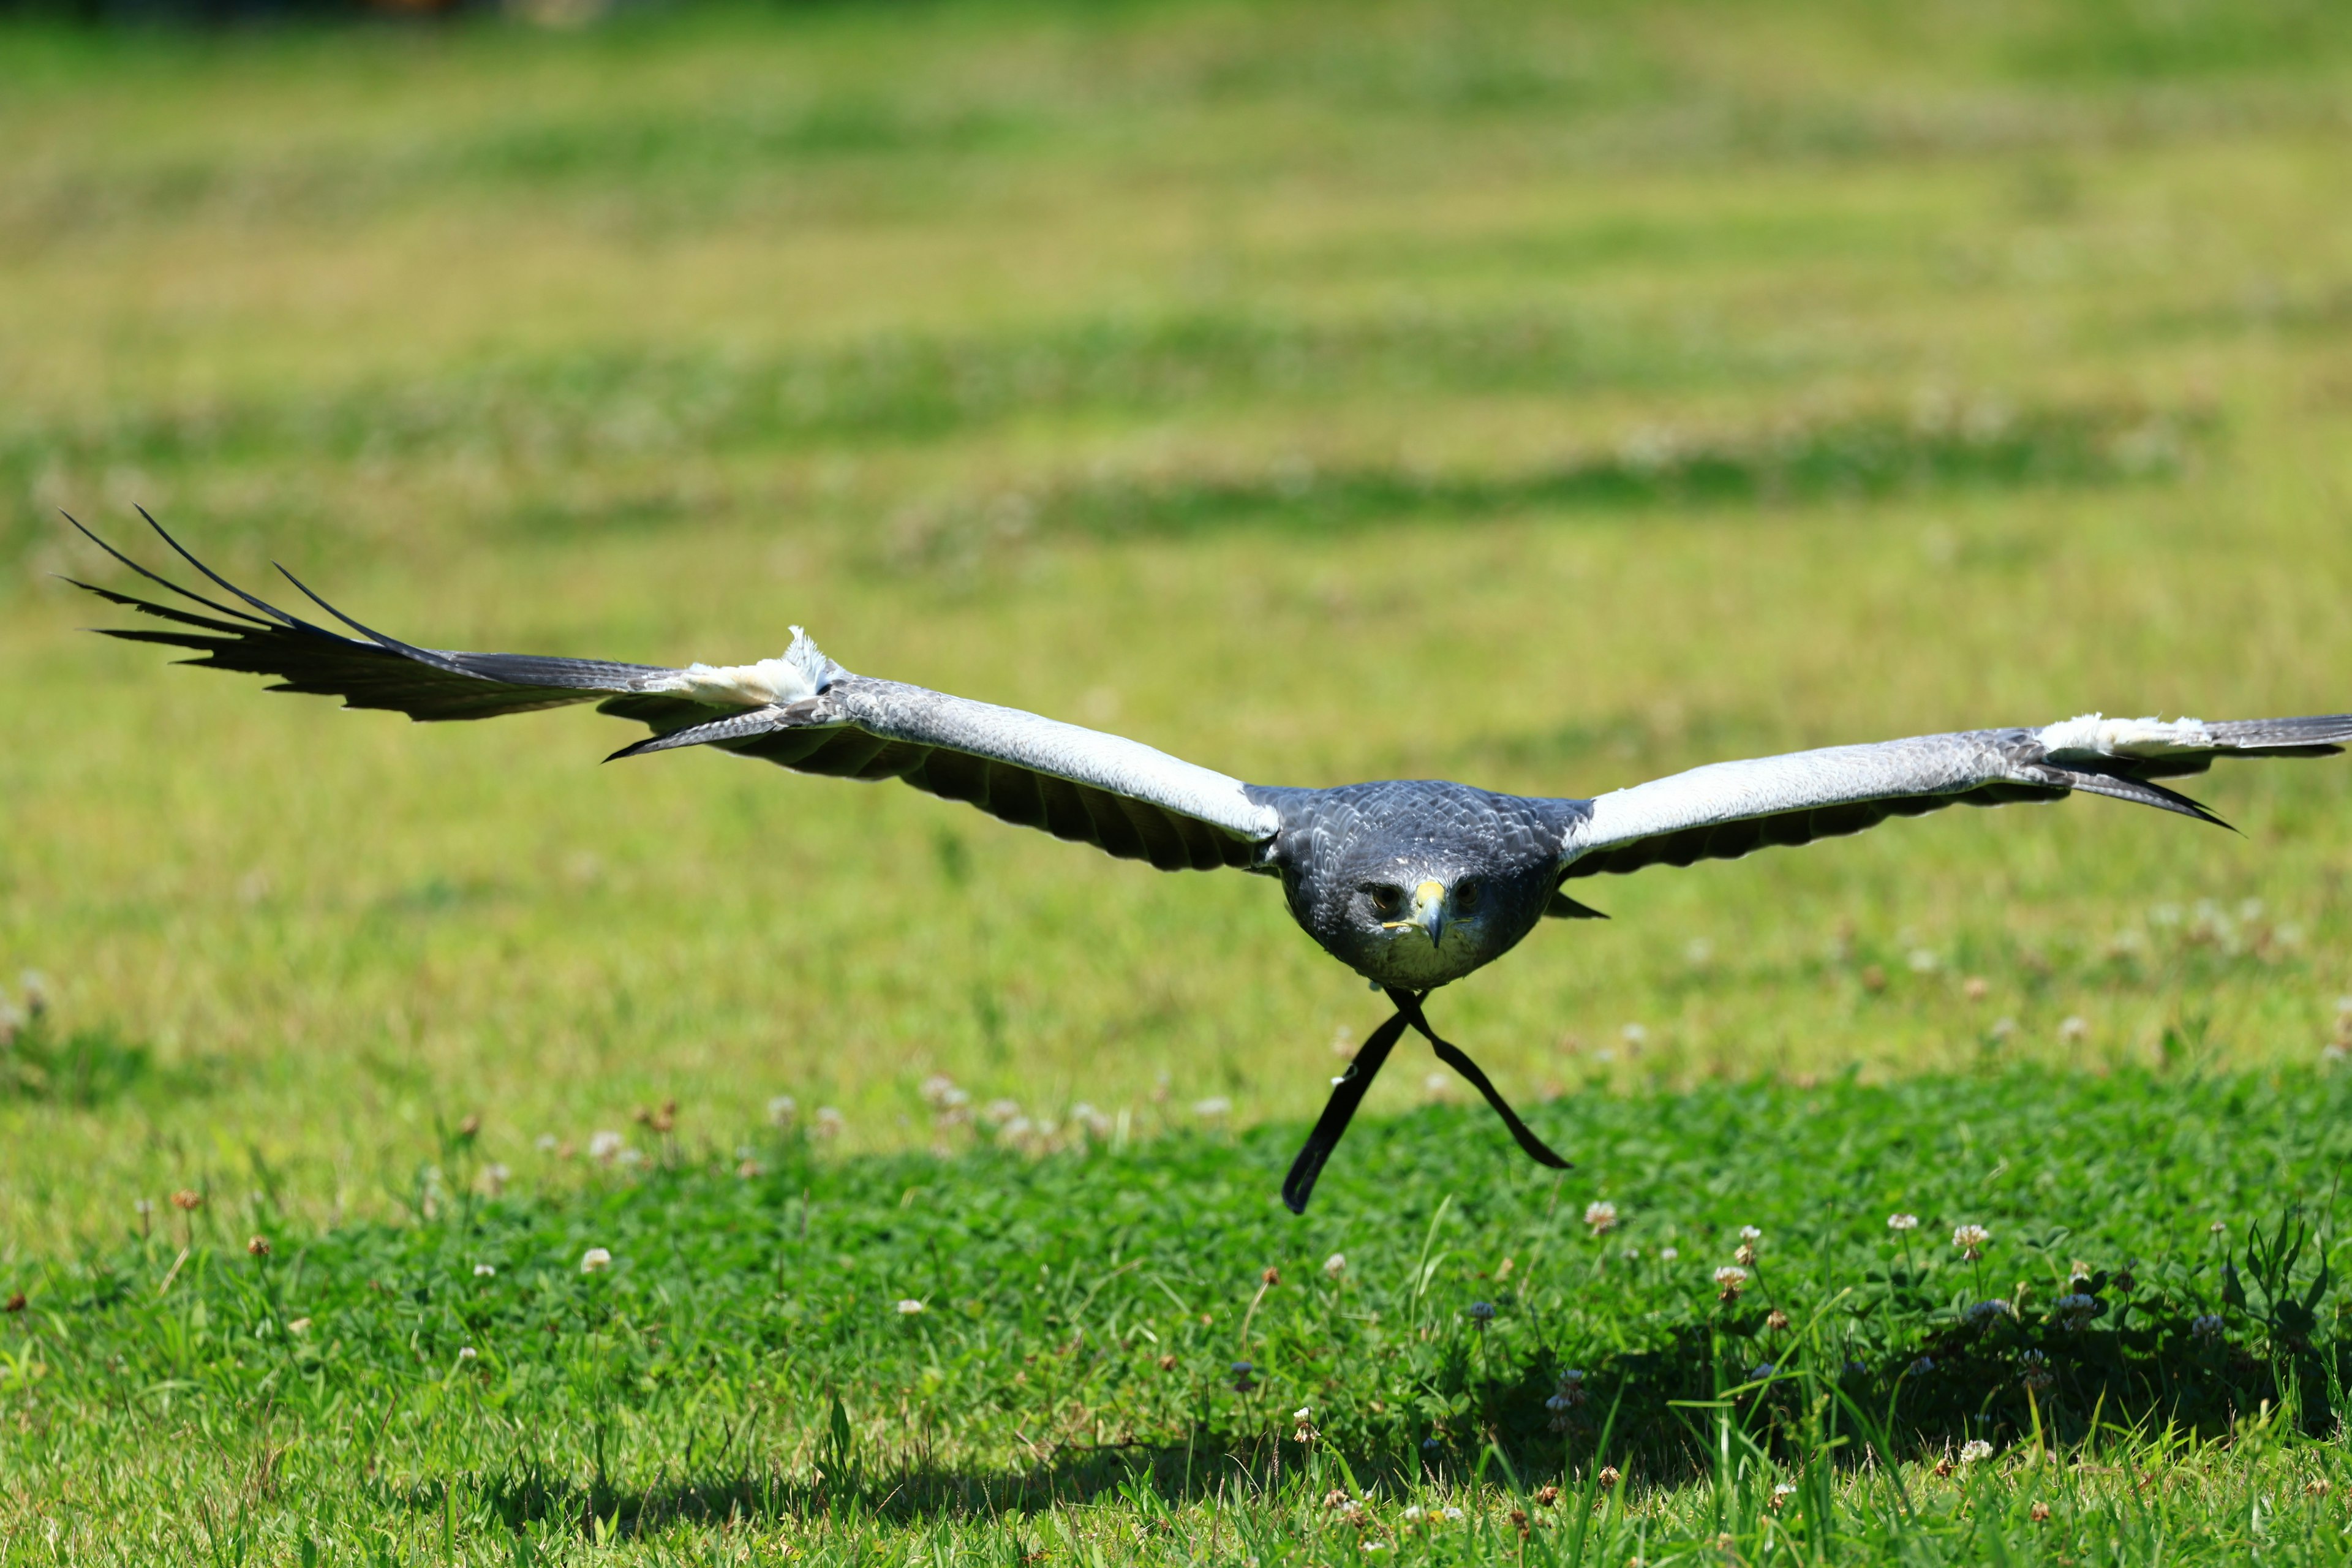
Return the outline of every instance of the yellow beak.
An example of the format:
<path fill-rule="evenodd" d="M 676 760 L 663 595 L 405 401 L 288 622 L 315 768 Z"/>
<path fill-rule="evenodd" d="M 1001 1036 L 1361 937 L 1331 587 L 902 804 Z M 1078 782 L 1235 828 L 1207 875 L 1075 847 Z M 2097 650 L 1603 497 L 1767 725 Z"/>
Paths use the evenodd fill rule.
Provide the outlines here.
<path fill-rule="evenodd" d="M 1446 922 L 1444 885 L 1434 879 L 1426 879 L 1420 883 L 1414 892 L 1412 908 L 1405 919 L 1385 923 L 1386 929 L 1400 930 L 1408 926 L 1416 927 L 1425 931 L 1434 946 L 1440 945 Z"/>

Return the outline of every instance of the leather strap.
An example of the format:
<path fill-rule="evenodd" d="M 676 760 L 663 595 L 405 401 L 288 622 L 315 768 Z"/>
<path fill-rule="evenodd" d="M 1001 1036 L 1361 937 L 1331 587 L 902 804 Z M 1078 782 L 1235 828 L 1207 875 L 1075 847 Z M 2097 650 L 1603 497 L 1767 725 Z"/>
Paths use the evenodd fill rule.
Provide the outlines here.
<path fill-rule="evenodd" d="M 1421 995 L 1391 987 L 1385 992 L 1402 1017 L 1430 1042 L 1438 1057 L 1476 1088 L 1503 1121 L 1521 1149 L 1539 1164 L 1562 1171 L 1573 1166 L 1528 1129 L 1479 1067 L 1463 1050 L 1434 1034 L 1423 1011 Z"/>
<path fill-rule="evenodd" d="M 1401 1011 L 1381 1024 L 1369 1037 L 1343 1074 L 1337 1079 L 1326 1107 L 1291 1167 L 1282 1187 L 1283 1201 L 1295 1215 L 1303 1215 L 1323 1166 L 1341 1139 L 1372 1080 L 1404 1032 L 1407 1021 Z"/>

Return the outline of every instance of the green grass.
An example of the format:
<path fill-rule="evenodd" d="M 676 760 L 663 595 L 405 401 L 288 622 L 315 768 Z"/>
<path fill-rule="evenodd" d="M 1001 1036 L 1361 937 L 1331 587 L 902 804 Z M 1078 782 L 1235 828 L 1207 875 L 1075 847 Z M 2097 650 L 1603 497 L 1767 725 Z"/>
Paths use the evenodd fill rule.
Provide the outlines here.
<path fill-rule="evenodd" d="M 728 1562 L 738 1534 L 765 1553 L 926 1560 L 939 1540 L 986 1556 L 1021 1542 L 1127 1561 L 1197 1561 L 1220 1529 L 1263 1559 L 1345 1561 L 1367 1540 L 1441 1559 L 1510 1547 L 1509 1509 L 1537 1512 L 1536 1560 L 1657 1561 L 1717 1546 L 1858 1560 L 1969 1561 L 1993 1530 L 2034 1559 L 2227 1561 L 2265 1543 L 2295 1561 L 2340 1557 L 2344 1373 L 2336 1237 L 2309 1235 L 2305 1199 L 2326 1208 L 2352 1144 L 2352 1079 L 2128 1073 L 2100 1080 L 2013 1074 L 1550 1101 L 1538 1119 L 1581 1163 L 1568 1178 L 1512 1162 L 1479 1110 L 1427 1110 L 1358 1132 L 1304 1222 L 1273 1200 L 1295 1130 L 1136 1140 L 1118 1123 L 973 1142 L 970 1115 L 941 1117 L 939 1152 L 828 1159 L 800 1126 L 723 1151 L 649 1124 L 603 1150 L 583 1185 L 558 1153 L 494 1171 L 461 1128 L 393 1202 L 398 1218 L 311 1232 L 280 1224 L 272 1173 L 28 1272 L 6 1342 L 16 1419 L 16 1520 L 72 1520 L 48 1547 L 79 1562 L 168 1551 L 190 1523 L 265 1558 L 393 1552 L 475 1562 L 621 1537 L 646 1552 Z M 2135 1490 L 2211 1467 L 2226 1444 L 2231 1471 L 2275 1498 L 2267 1521 Z M 77 1512 L 79 1485 L 173 1500 L 170 1524 Z M 1469 1513 L 1423 1548 L 1408 1507 Z M 1720 1289 L 1746 1224 L 1760 1229 L 1736 1293 Z M 1946 1243 L 1961 1224 L 1990 1228 L 1981 1258 Z M 1615 1205 L 1603 1229 L 1585 1211 L 1596 1193 Z M 1948 1471 L 1970 1441 L 1998 1454 Z M 1623 1488 L 1594 1499 L 1603 1465 Z"/>
<path fill-rule="evenodd" d="M 1364 1556 L 1319 1506 L 1345 1459 L 1400 1552 L 1514 1557 L 1509 1479 L 1593 1474 L 1538 1414 L 1560 1363 L 1608 1391 L 1627 1475 L 1585 1548 L 1603 1562 L 1797 1551 L 1843 1560 L 2341 1556 L 2333 1279 L 2308 1334 L 2229 1306 L 2218 1342 L 2181 1328 L 2219 1301 L 2217 1217 L 2237 1254 L 2299 1202 L 2337 1264 L 2334 1046 L 2352 1047 L 2352 823 L 2341 764 L 2246 766 L 2197 784 L 2242 837 L 2101 802 L 1937 816 L 1806 849 L 1579 889 L 1614 920 L 1555 925 L 1433 1006 L 1580 1165 L 1555 1192 L 1416 1060 L 1386 1075 L 1303 1224 L 1272 1206 L 1274 1179 L 1371 1003 L 1250 878 L 1154 875 L 919 797 L 688 755 L 596 769 L 624 734 L 580 713 L 427 730 L 273 697 L 79 632 L 103 614 L 51 576 L 112 572 L 56 518 L 64 507 L 127 542 L 141 502 L 240 577 L 279 559 L 365 620 L 419 641 L 677 661 L 772 654 L 799 622 L 847 666 L 1105 726 L 1267 784 L 1433 775 L 1541 794 L 1591 794 L 1719 757 L 2096 710 L 2243 716 L 2340 710 L 2352 661 L 2343 117 L 2352 31 L 2312 4 L 1237 5 L 1202 4 L 635 12 L 575 35 L 505 25 L 184 37 L 0 29 L 0 990 L 47 1008 L 0 1057 L 0 1268 L 29 1300 L 0 1331 L 0 1536 L 14 1557 L 303 1561 L 566 1555 L 687 1556 Z M 1764 1352 L 1706 1280 L 1751 1220 L 1802 1333 L 1792 1385 L 1721 1410 L 1706 1403 Z M 1037 1157 L 935 1125 L 921 1086 L 938 1073 L 1039 1123 L 1099 1106 L 1116 1149 Z M 2030 1310 L 1931 1398 L 1889 1380 L 1947 1334 L 1954 1301 L 2024 1281 Z M 2140 1279 L 2118 1338 L 2068 1340 L 2044 1323 L 2071 1257 Z M 674 1100 L 675 1129 L 634 1172 L 545 1155 Z M 752 1133 L 777 1093 L 842 1118 L 823 1148 Z M 1208 1315 L 1167 1375 L 1124 1340 L 1178 1328 L 1154 1277 Z M 1220 1391 L 1264 1267 L 1259 1394 Z M 1925 1468 L 1983 1412 L 2006 1458 L 1940 1479 Z M 1944 1237 L 1968 1218 L 1995 1228 L 1994 1278 L 1963 1280 Z M 1638 1268 L 1580 1239 L 1594 1195 L 1623 1204 Z M 1918 1211 L 1920 1280 L 1890 1283 L 1885 1212 Z M 1411 1499 L 1482 1519 L 1418 1546 L 1396 1531 Z M 2028 1339 L 2063 1364 L 2047 1407 L 2020 1403 Z M 1313 1313 L 1341 1299 L 1367 1312 L 1342 1365 Z M 1281 1443 L 1298 1400 L 1328 1411 L 1312 1454 Z M 1482 1291 L 1505 1310 L 1483 1339 L 1459 1315 Z"/>

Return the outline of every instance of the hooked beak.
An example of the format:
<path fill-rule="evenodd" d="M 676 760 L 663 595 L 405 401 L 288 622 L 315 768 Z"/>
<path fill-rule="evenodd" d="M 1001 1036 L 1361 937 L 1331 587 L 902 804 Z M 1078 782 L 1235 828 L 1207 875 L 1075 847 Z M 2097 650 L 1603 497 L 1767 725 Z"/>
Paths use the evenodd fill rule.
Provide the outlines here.
<path fill-rule="evenodd" d="M 1434 947 L 1442 944 L 1443 932 L 1446 924 L 1444 885 L 1434 879 L 1426 879 L 1420 883 L 1414 892 L 1411 910 L 1404 919 L 1385 923 L 1386 929 L 1396 930 L 1413 927 L 1425 931 Z"/>

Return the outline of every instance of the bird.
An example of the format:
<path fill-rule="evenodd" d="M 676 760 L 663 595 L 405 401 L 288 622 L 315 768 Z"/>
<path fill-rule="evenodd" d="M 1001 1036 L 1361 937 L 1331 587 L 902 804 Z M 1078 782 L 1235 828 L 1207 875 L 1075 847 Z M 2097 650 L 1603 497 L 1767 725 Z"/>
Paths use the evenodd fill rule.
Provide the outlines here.
<path fill-rule="evenodd" d="M 68 578 L 100 599 L 169 624 L 93 628 L 113 637 L 195 651 L 181 663 L 277 678 L 271 690 L 341 697 L 346 708 L 396 710 L 418 721 L 477 720 L 586 702 L 651 731 L 606 760 L 708 746 L 812 774 L 902 784 L 1162 870 L 1232 868 L 1277 880 L 1289 915 L 1328 953 L 1383 993 L 1392 1010 L 1341 1073 L 1281 1187 L 1283 1202 L 1300 1215 L 1372 1080 L 1408 1028 L 1481 1092 L 1521 1149 L 1543 1166 L 1570 1168 L 1524 1121 L 1465 1051 L 1435 1032 L 1424 1006 L 1431 994 L 1505 956 L 1548 918 L 1607 918 L 1565 891 L 1581 879 L 1801 845 L 1955 805 L 1994 806 L 2095 794 L 2226 827 L 2210 809 L 2158 781 L 2202 773 L 2218 758 L 2335 755 L 2352 739 L 2352 713 L 2232 721 L 2084 715 L 2036 727 L 1989 728 L 1716 763 L 1591 797 L 1528 797 L 1440 780 L 1383 780 L 1322 788 L 1248 784 L 1116 734 L 844 668 L 796 625 L 783 654 L 745 664 L 664 667 L 609 660 L 425 648 L 357 623 L 278 566 L 287 582 L 344 630 L 331 630 L 268 604 L 212 571 L 141 509 L 149 528 L 222 597 L 185 588 L 134 561 L 68 516 L 92 543 L 177 604 Z"/>

